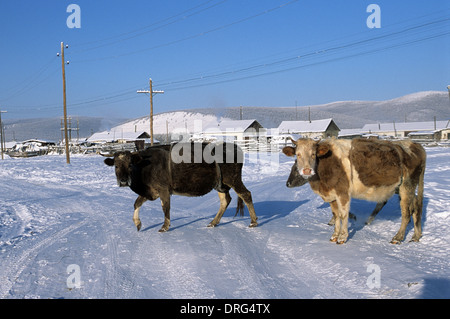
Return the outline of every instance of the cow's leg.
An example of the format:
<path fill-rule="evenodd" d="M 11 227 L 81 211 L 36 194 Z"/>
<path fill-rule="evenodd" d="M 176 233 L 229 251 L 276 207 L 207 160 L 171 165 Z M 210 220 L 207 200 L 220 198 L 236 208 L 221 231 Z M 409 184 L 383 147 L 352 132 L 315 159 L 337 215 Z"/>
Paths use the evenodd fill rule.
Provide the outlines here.
<path fill-rule="evenodd" d="M 159 232 L 165 232 L 169 230 L 170 224 L 170 194 L 167 192 L 160 192 L 160 198 L 162 207 L 164 214 L 164 223 Z"/>
<path fill-rule="evenodd" d="M 419 210 L 415 205 L 414 210 L 412 216 L 414 223 L 414 234 L 411 240 L 411 242 L 418 242 L 422 235 L 421 219 L 422 213 L 422 209 Z"/>
<path fill-rule="evenodd" d="M 336 221 L 336 216 L 333 212 L 332 214 L 332 217 L 328 223 L 329 226 L 334 226 Z"/>
<path fill-rule="evenodd" d="M 341 226 L 341 221 L 339 217 L 339 208 L 336 200 L 332 202 L 330 202 L 330 205 L 333 216 L 332 220 L 334 221 L 334 227 L 335 225 L 334 232 L 329 240 L 332 242 L 337 242 Z"/>
<path fill-rule="evenodd" d="M 241 199 L 243 200 L 247 207 L 249 211 L 251 219 L 251 223 L 250 223 L 249 227 L 255 227 L 259 224 L 257 224 L 257 219 L 254 207 L 252 200 L 252 196 L 250 191 L 245 187 L 241 180 L 237 180 L 239 181 L 233 186 L 232 187 Z"/>
<path fill-rule="evenodd" d="M 208 225 L 208 227 L 215 227 L 220 221 L 229 204 L 231 201 L 231 197 L 229 193 L 230 192 L 221 193 L 223 192 L 218 192 L 219 197 L 220 201 L 220 207 L 218 212 L 215 217 Z"/>
<path fill-rule="evenodd" d="M 416 174 L 413 183 L 413 185 L 417 185 L 418 188 L 417 193 L 414 197 L 413 204 L 413 212 L 414 230 L 414 234 L 411 240 L 412 241 L 418 242 L 422 235 L 422 229 L 421 222 L 423 206 L 424 179 L 425 169 L 425 162 L 423 162 L 419 169 L 416 169 Z M 416 186 L 414 186 L 413 194 L 415 194 L 415 190 Z"/>
<path fill-rule="evenodd" d="M 340 229 L 338 237 L 336 243 L 339 244 L 343 244 L 347 241 L 348 237 L 348 223 L 350 204 L 350 200 L 343 196 L 337 199 L 339 200 L 335 201 L 337 202 L 339 211 L 339 218 L 341 221 Z"/>
<path fill-rule="evenodd" d="M 388 200 L 381 202 L 377 203 L 377 204 L 373 211 L 367 220 L 365 224 L 368 225 L 370 225 L 373 221 L 381 209 L 386 205 L 387 201 Z"/>
<path fill-rule="evenodd" d="M 138 196 L 134 204 L 134 209 L 133 220 L 136 226 L 138 231 L 140 230 L 142 225 L 140 220 L 139 215 L 140 208 L 145 201 L 147 201 L 147 199 L 146 198 L 142 196 Z"/>
<path fill-rule="evenodd" d="M 333 213 L 333 215 L 329 222 L 328 223 L 329 226 L 334 226 L 335 224 L 336 217 Z M 357 219 L 356 215 L 352 214 L 354 213 L 349 212 L 349 218 L 352 219 L 356 221 Z"/>
<path fill-rule="evenodd" d="M 396 235 L 392 238 L 391 243 L 394 244 L 400 244 L 404 239 L 407 226 L 409 224 L 411 217 L 411 212 L 415 194 L 410 192 L 407 186 L 403 185 L 399 189 L 400 203 L 402 219 L 400 228 Z"/>

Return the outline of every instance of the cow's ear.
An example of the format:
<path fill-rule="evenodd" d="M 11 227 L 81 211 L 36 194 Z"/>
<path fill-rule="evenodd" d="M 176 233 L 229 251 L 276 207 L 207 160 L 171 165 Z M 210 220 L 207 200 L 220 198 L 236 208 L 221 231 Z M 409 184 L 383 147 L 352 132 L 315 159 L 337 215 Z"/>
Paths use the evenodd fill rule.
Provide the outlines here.
<path fill-rule="evenodd" d="M 112 158 L 106 158 L 104 161 L 105 164 L 109 166 L 114 166 L 114 159 Z"/>
<path fill-rule="evenodd" d="M 138 154 L 132 154 L 131 157 L 131 163 L 134 164 L 138 164 L 142 159 L 142 157 Z"/>
<path fill-rule="evenodd" d="M 282 151 L 286 156 L 294 156 L 295 154 L 296 149 L 293 147 L 287 146 L 283 148 Z"/>
<path fill-rule="evenodd" d="M 317 147 L 317 151 L 316 154 L 318 157 L 322 157 L 328 154 L 330 151 L 329 145 L 326 143 L 319 143 Z"/>

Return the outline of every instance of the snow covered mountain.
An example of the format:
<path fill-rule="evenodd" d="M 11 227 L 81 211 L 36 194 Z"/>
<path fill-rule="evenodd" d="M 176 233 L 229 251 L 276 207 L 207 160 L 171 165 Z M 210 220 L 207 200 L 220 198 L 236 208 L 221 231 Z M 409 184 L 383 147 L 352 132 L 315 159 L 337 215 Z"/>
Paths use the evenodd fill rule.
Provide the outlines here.
<path fill-rule="evenodd" d="M 21 141 L 29 139 L 37 139 L 53 141 L 57 141 L 61 140 L 61 119 L 57 117 L 52 118 L 22 119 L 16 120 L 8 119 L 4 119 L 5 134 L 7 142 L 15 140 L 16 141 Z M 71 135 L 75 140 L 77 137 L 77 133 L 76 129 L 78 124 L 78 135 L 81 140 L 88 137 L 94 133 L 100 131 L 108 130 L 112 127 L 124 121 L 124 119 L 109 119 L 103 118 L 79 116 L 81 117 L 72 117 L 71 126 L 74 129 Z"/>
<path fill-rule="evenodd" d="M 194 132 L 194 120 L 200 120 L 203 126 L 218 122 L 224 119 L 239 120 L 242 110 L 242 119 L 255 119 L 266 128 L 278 127 L 282 121 L 291 120 L 315 120 L 327 118 L 332 118 L 340 128 L 362 128 L 365 124 L 383 122 L 401 122 L 432 121 L 436 115 L 437 120 L 450 120 L 450 103 L 448 93 L 436 91 L 424 91 L 385 101 L 340 101 L 322 105 L 291 107 L 255 107 L 249 106 L 221 108 L 202 108 L 157 114 L 154 118 L 154 135 L 166 134 L 166 122 L 167 120 L 169 133 L 174 129 Z M 112 128 L 117 131 L 140 130 L 149 130 L 149 118 L 145 116 Z"/>
<path fill-rule="evenodd" d="M 260 124 L 267 128 L 277 127 L 282 121 L 291 120 L 315 120 L 329 118 L 333 119 L 340 129 L 355 128 L 362 128 L 365 124 L 383 122 L 403 122 L 432 121 L 435 115 L 437 120 L 446 120 L 450 119 L 450 102 L 448 92 L 432 91 L 424 91 L 385 101 L 339 101 L 321 105 L 317 105 L 292 107 L 250 107 L 244 106 L 242 109 L 243 119 L 257 119 Z M 240 107 L 233 107 L 219 110 L 215 109 L 200 109 L 190 110 L 205 114 L 214 114 L 233 119 L 239 119 L 240 113 Z"/>
<path fill-rule="evenodd" d="M 175 112 L 168 112 L 154 115 L 154 125 L 153 130 L 155 135 L 163 135 L 169 132 L 177 132 L 181 133 L 188 132 L 201 131 L 201 129 L 212 125 L 216 125 L 225 118 L 210 114 L 205 114 L 200 112 L 184 111 L 179 111 Z M 149 116 L 143 117 L 129 121 L 111 128 L 111 131 L 122 132 L 130 132 L 149 131 L 150 125 Z"/>
<path fill-rule="evenodd" d="M 291 120 L 314 120 L 332 118 L 340 129 L 353 128 L 361 128 L 366 124 L 384 122 L 398 122 L 432 121 L 435 116 L 437 120 L 450 120 L 450 104 L 448 92 L 432 91 L 424 91 L 385 101 L 339 101 L 321 105 L 280 107 L 260 107 L 250 106 L 236 107 L 187 109 L 174 112 L 155 114 L 154 119 L 154 134 L 165 136 L 167 132 L 192 132 L 219 122 L 224 119 L 236 120 L 241 118 L 242 113 L 242 119 L 256 119 L 265 128 L 277 128 L 282 121 Z M 6 141 L 21 140 L 32 138 L 37 138 L 57 141 L 61 139 L 60 126 L 60 118 L 13 121 L 6 121 Z M 149 131 L 150 124 L 148 114 L 140 118 L 128 120 L 120 120 L 83 117 L 79 117 L 79 136 L 83 138 L 89 137 L 93 133 L 108 130 L 114 131 L 119 134 L 128 132 Z M 76 138 L 76 131 L 71 135 Z M 77 127 L 73 122 L 72 127 Z"/>

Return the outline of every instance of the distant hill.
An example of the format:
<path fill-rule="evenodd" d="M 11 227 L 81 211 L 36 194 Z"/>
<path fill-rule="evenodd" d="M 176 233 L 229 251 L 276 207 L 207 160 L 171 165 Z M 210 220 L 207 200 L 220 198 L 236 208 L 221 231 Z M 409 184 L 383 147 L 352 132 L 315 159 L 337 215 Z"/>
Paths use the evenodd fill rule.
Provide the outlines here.
<path fill-rule="evenodd" d="M 335 122 L 341 129 L 356 128 L 362 128 L 365 124 L 383 122 L 406 122 L 427 121 L 432 121 L 435 115 L 438 120 L 446 120 L 450 119 L 450 104 L 448 92 L 432 91 L 426 91 L 411 94 L 390 100 L 382 101 L 347 101 L 333 102 L 329 104 L 293 107 L 250 107 L 244 106 L 242 109 L 243 119 L 257 119 L 264 127 L 269 128 L 277 127 L 283 120 L 308 120 L 310 112 L 310 120 L 315 120 L 327 118 L 333 118 Z M 240 115 L 240 107 L 233 107 L 218 110 L 213 108 L 197 109 L 192 109 L 188 111 L 228 118 L 233 119 L 239 119 Z"/>
<path fill-rule="evenodd" d="M 246 106 L 242 107 L 242 119 L 256 119 L 264 128 L 276 128 L 283 120 L 308 120 L 309 116 L 313 120 L 329 118 L 333 118 L 340 129 L 361 128 L 367 123 L 398 122 L 432 121 L 435 116 L 437 120 L 450 120 L 450 104 L 448 92 L 432 91 L 424 91 L 385 101 L 342 101 L 319 105 L 291 107 L 262 107 Z M 181 132 L 198 130 L 212 124 L 218 123 L 223 119 L 240 119 L 241 107 L 229 107 L 227 108 L 207 108 L 187 109 L 178 111 L 156 114 L 154 118 L 154 134 L 164 137 L 167 129 L 171 132 L 175 130 Z M 15 120 L 5 120 L 6 141 L 10 141 L 14 138 L 19 141 L 32 138 L 36 138 L 57 141 L 61 140 L 60 125 L 60 118 L 45 118 L 43 119 Z M 93 133 L 112 129 L 117 134 L 130 131 L 149 131 L 149 120 L 147 115 L 133 120 L 79 117 L 79 138 L 87 138 Z M 76 127 L 76 119 L 74 117 L 72 127 Z M 71 137 L 76 138 L 75 130 Z"/>
<path fill-rule="evenodd" d="M 11 140 L 21 141 L 29 139 L 38 139 L 52 141 L 56 142 L 61 140 L 61 118 L 38 118 L 40 119 L 4 120 L 6 141 L 13 141 Z M 106 130 L 124 121 L 124 119 L 108 119 L 93 117 L 80 117 L 72 117 L 72 128 L 76 128 L 78 119 L 79 135 L 80 139 L 90 137 L 94 132 Z M 72 138 L 76 138 L 78 133 L 74 130 L 72 133 Z"/>
<path fill-rule="evenodd" d="M 407 95 L 399 98 L 383 101 L 343 101 L 320 105 L 292 107 L 260 107 L 246 106 L 242 107 L 242 119 L 256 119 L 265 128 L 277 128 L 282 121 L 289 120 L 313 120 L 332 118 L 340 129 L 362 128 L 365 124 L 383 122 L 404 122 L 433 121 L 434 117 L 438 120 L 450 120 L 450 104 L 448 92 L 426 91 Z M 195 119 L 203 121 L 203 128 L 209 123 L 218 122 L 223 119 L 229 119 L 236 120 L 241 118 L 241 107 L 229 107 L 227 108 L 201 108 L 162 113 L 155 115 L 154 120 L 154 134 L 166 134 L 166 120 L 169 132 L 176 128 L 179 131 L 187 130 L 193 133 Z M 124 123 L 112 129 L 117 131 L 140 130 L 149 130 L 149 120 L 147 116 Z"/>

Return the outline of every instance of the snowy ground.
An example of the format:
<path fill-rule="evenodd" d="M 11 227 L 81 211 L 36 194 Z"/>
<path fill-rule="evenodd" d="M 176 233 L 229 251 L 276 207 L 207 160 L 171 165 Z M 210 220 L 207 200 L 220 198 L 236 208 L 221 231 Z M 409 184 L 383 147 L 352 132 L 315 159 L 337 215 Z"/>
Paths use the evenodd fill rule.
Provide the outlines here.
<path fill-rule="evenodd" d="M 406 241 L 399 246 L 388 243 L 400 227 L 400 213 L 397 196 L 392 198 L 369 227 L 364 224 L 375 204 L 353 200 L 351 210 L 358 218 L 350 224 L 350 238 L 344 246 L 328 242 L 333 230 L 327 223 L 331 216 L 329 207 L 306 186 L 289 190 L 285 185 L 293 161 L 281 154 L 270 160 L 261 156 L 257 161 L 247 160 L 244 166 L 244 183 L 252 192 L 259 223 L 257 228 L 247 228 L 250 221 L 247 211 L 245 218 L 233 218 L 237 194 L 232 193 L 233 200 L 218 227 L 206 228 L 219 208 L 218 197 L 215 191 L 201 198 L 172 197 L 171 228 L 168 233 L 157 233 L 164 219 L 159 200 L 145 203 L 141 210 L 142 230 L 137 232 L 132 221 L 133 204 L 136 197 L 129 188 L 117 188 L 113 169 L 104 165 L 101 156 L 72 156 L 70 165 L 65 164 L 65 156 L 47 156 L 25 159 L 6 159 L 0 162 L 0 298 L 288 298 L 450 298 L 450 148 L 429 148 L 425 185 L 423 236 L 419 243 L 409 243 L 412 233 L 412 225 L 408 229 Z"/>

